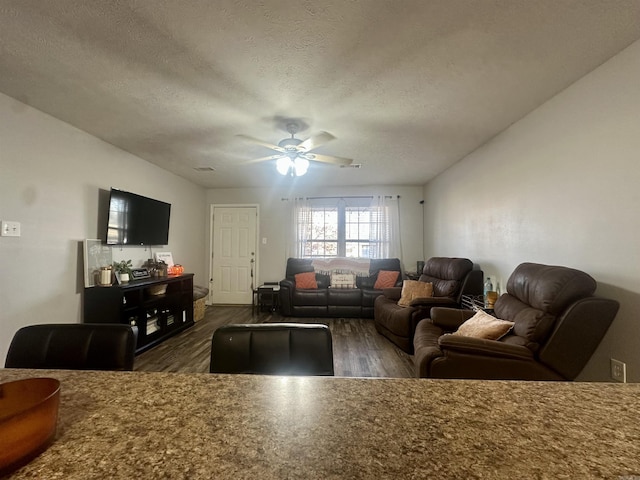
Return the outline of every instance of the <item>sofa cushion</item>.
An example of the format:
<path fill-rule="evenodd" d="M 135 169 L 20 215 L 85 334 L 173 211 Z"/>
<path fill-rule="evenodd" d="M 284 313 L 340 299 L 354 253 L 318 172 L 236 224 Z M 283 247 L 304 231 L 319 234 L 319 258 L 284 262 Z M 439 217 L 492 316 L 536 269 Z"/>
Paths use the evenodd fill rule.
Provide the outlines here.
<path fill-rule="evenodd" d="M 370 265 L 370 276 L 374 276 L 376 274 L 381 270 L 387 270 L 400 271 L 401 269 L 400 260 L 397 258 L 388 258 L 384 259 L 372 259 Z"/>
<path fill-rule="evenodd" d="M 522 263 L 517 267 L 509 278 L 507 284 L 507 292 L 525 304 L 543 312 L 557 315 L 578 299 L 593 295 L 598 284 L 591 276 L 584 272 L 566 267 L 545 265 L 532 263 Z"/>
<path fill-rule="evenodd" d="M 295 274 L 299 273 L 310 272 L 314 272 L 314 268 L 311 264 L 311 259 L 307 258 L 288 258 L 286 268 L 286 272 L 285 276 L 287 279 L 294 280 Z"/>
<path fill-rule="evenodd" d="M 370 273 L 369 277 L 357 277 L 362 282 L 357 286 L 360 288 L 366 288 L 373 289 L 379 274 L 382 271 L 396 271 L 400 272 L 401 270 L 400 262 L 398 258 L 391 258 L 387 259 L 372 259 L 370 266 Z M 400 275 L 399 274 L 394 286 L 401 286 L 402 282 Z"/>
<path fill-rule="evenodd" d="M 328 275 L 316 273 L 316 275 L 315 276 L 318 288 L 320 289 L 324 288 L 325 289 L 329 287 L 331 283 L 331 279 L 330 275 Z"/>
<path fill-rule="evenodd" d="M 453 335 L 457 335 L 484 339 L 493 340 L 498 340 L 509 332 L 513 326 L 514 322 L 499 319 L 490 315 L 480 309 L 475 315 L 464 322 Z"/>
<path fill-rule="evenodd" d="M 305 289 L 317 289 L 318 287 L 316 280 L 315 273 L 313 272 L 307 272 L 295 274 L 295 280 L 296 288 Z"/>
<path fill-rule="evenodd" d="M 297 307 L 302 306 L 326 306 L 328 301 L 328 289 L 295 289 L 292 295 L 292 304 Z"/>
<path fill-rule="evenodd" d="M 428 259 L 423 270 L 423 275 L 428 275 L 428 276 L 440 279 L 461 281 L 473 267 L 473 263 L 469 259 L 461 258 L 431 257 L 433 258 Z"/>
<path fill-rule="evenodd" d="M 355 306 L 360 307 L 362 303 L 362 290 L 358 289 L 329 289 L 327 292 L 327 302 L 329 306 Z"/>
<path fill-rule="evenodd" d="M 394 286 L 396 282 L 400 272 L 396 271 L 381 270 L 378 272 L 377 279 L 373 288 L 378 289 L 390 288 Z"/>
<path fill-rule="evenodd" d="M 356 280 L 356 284 L 357 288 L 364 289 L 373 289 L 376 280 L 376 276 L 370 276 L 368 277 L 357 277 Z"/>
<path fill-rule="evenodd" d="M 442 297 L 451 297 L 455 295 L 459 288 L 461 282 L 454 280 L 446 280 L 428 276 L 423 274 L 420 278 L 420 281 L 431 283 L 433 286 L 433 296 Z"/>
<path fill-rule="evenodd" d="M 403 283 L 401 297 L 397 304 L 400 306 L 409 306 L 412 300 L 419 298 L 427 298 L 433 296 L 433 284 L 426 282 L 411 280 L 404 280 Z"/>

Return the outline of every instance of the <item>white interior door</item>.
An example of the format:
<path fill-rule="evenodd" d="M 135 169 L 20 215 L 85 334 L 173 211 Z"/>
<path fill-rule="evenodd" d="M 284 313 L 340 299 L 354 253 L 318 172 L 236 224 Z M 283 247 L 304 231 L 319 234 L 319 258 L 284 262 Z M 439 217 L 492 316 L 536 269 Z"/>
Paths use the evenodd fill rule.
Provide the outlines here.
<path fill-rule="evenodd" d="M 213 210 L 212 272 L 210 289 L 212 293 L 211 299 L 213 304 L 252 304 L 253 279 L 255 275 L 257 238 L 257 206 L 243 207 L 226 206 L 222 207 L 214 206 Z"/>

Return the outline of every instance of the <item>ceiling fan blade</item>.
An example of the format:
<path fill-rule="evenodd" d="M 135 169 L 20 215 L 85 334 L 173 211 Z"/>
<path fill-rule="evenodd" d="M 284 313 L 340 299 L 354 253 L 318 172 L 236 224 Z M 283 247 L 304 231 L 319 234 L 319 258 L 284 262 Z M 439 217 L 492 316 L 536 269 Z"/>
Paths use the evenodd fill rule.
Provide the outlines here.
<path fill-rule="evenodd" d="M 348 166 L 354 161 L 348 158 L 332 156 L 316 154 L 308 153 L 306 154 L 300 155 L 311 161 L 315 161 L 325 163 Z"/>
<path fill-rule="evenodd" d="M 317 134 L 312 136 L 298 145 L 298 149 L 307 152 L 312 150 L 336 138 L 332 134 L 322 131 Z"/>
<path fill-rule="evenodd" d="M 242 163 L 244 164 L 251 164 L 272 160 L 276 160 L 286 155 L 279 154 L 275 154 L 273 155 L 267 156 L 255 159 L 249 160 Z"/>
<path fill-rule="evenodd" d="M 236 136 L 252 143 L 263 146 L 270 149 L 280 152 L 284 152 L 285 150 L 277 145 L 271 144 L 253 137 L 241 134 L 236 135 Z"/>

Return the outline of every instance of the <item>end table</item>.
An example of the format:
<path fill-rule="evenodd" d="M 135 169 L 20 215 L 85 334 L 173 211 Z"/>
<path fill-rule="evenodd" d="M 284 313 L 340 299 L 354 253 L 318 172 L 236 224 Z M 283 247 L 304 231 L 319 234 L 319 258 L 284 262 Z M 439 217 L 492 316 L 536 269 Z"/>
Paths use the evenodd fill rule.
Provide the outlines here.
<path fill-rule="evenodd" d="M 278 309 L 279 303 L 279 295 L 280 287 L 278 282 L 266 282 L 253 290 L 252 308 L 257 307 L 259 311 L 263 311 L 267 310 L 274 312 Z"/>

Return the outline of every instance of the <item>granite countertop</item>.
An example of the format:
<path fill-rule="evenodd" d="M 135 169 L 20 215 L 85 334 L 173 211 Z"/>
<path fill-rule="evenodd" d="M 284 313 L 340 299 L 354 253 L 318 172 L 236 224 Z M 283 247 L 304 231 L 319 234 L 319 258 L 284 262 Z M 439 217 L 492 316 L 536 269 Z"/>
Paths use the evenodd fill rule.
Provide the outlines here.
<path fill-rule="evenodd" d="M 38 376 L 57 377 L 61 382 L 61 406 L 56 440 L 45 452 L 8 478 L 69 479 L 126 479 L 149 478 L 194 479 L 339 479 L 407 479 L 434 478 L 441 479 L 618 478 L 640 474 L 640 384 L 564 383 L 397 379 L 364 379 L 329 377 L 292 377 L 128 372 L 97 372 L 0 369 L 0 382 Z"/>

